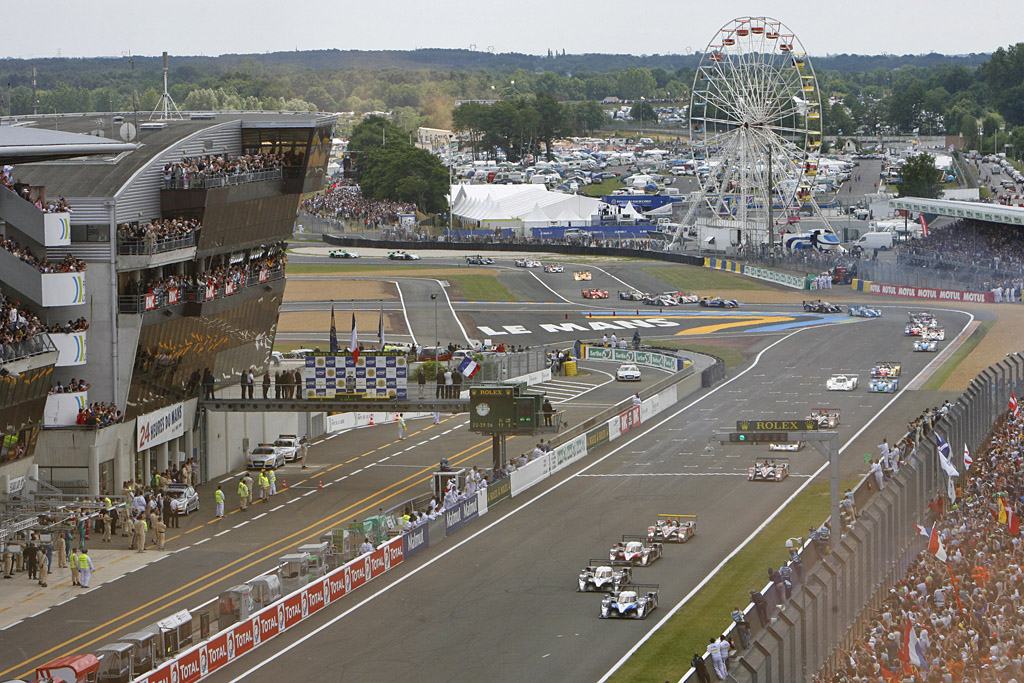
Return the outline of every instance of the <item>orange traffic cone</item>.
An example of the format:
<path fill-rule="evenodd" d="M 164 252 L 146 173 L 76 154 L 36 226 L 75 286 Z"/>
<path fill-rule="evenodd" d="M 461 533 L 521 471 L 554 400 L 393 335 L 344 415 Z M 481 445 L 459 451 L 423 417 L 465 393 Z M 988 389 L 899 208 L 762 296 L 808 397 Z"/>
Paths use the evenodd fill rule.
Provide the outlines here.
<path fill-rule="evenodd" d="M 375 426 L 374 423 L 374 413 L 372 412 L 371 411 L 370 416 L 369 426 Z"/>
<path fill-rule="evenodd" d="M 282 490 L 289 488 L 287 486 L 287 484 L 286 479 L 282 478 Z"/>
<path fill-rule="evenodd" d="M 613 310 L 612 314 L 614 318 L 615 316 L 616 318 L 616 311 Z"/>
<path fill-rule="evenodd" d="M 324 488 L 323 487 L 322 479 L 320 480 L 318 480 L 318 488 L 320 489 Z"/>

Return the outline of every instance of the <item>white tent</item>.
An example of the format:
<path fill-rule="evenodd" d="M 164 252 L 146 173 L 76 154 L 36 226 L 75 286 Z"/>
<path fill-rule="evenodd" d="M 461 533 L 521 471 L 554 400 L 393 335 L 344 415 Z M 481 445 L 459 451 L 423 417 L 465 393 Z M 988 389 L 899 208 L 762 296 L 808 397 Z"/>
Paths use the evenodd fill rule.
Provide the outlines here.
<path fill-rule="evenodd" d="M 527 229 L 538 227 L 550 227 L 552 223 L 552 218 L 540 207 L 539 203 L 535 203 L 533 209 L 529 212 L 519 217 L 523 223 L 523 227 Z"/>

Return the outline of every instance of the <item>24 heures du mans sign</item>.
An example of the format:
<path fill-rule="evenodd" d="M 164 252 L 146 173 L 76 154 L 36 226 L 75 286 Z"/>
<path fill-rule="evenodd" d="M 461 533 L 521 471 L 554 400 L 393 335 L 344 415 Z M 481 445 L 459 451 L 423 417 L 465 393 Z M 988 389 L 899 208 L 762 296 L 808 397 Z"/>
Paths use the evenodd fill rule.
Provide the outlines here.
<path fill-rule="evenodd" d="M 737 420 L 736 427 L 737 431 L 807 431 L 818 430 L 819 426 L 817 420 Z"/>

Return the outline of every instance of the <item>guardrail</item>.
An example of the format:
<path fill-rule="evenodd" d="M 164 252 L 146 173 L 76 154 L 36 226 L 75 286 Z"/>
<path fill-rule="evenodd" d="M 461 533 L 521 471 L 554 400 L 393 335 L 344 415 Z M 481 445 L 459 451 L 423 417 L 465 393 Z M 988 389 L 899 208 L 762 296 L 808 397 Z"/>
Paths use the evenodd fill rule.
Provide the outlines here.
<path fill-rule="evenodd" d="M 57 350 L 48 334 L 40 332 L 27 339 L 20 341 L 13 341 L 0 344 L 0 363 L 8 363 Z"/>
<path fill-rule="evenodd" d="M 187 236 L 175 238 L 153 240 L 146 238 L 128 238 L 118 237 L 118 255 L 148 255 L 189 248 L 195 246 L 197 242 L 198 231 L 194 231 Z"/>
<path fill-rule="evenodd" d="M 162 189 L 169 190 L 210 189 L 263 181 L 280 179 L 284 176 L 281 169 L 225 176 L 164 179 Z"/>

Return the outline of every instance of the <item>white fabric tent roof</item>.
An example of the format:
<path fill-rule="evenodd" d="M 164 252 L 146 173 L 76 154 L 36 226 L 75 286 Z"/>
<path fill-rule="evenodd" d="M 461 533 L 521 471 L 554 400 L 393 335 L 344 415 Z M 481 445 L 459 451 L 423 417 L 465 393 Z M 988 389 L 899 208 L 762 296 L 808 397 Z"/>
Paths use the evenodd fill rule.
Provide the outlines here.
<path fill-rule="evenodd" d="M 450 196 L 453 215 L 472 221 L 518 219 L 523 221 L 542 222 L 545 227 L 556 221 L 562 223 L 589 223 L 593 217 L 599 213 L 600 200 L 589 197 L 552 192 L 539 185 L 523 184 L 519 185 L 460 185 L 451 187 Z"/>

